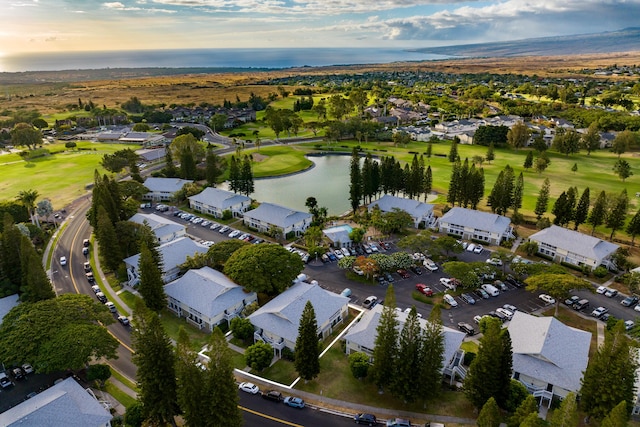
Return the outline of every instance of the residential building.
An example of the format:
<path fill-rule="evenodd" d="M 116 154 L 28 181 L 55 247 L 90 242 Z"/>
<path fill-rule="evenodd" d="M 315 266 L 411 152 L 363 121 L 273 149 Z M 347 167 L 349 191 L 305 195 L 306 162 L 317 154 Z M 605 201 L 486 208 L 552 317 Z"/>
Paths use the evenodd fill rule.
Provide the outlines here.
<path fill-rule="evenodd" d="M 504 216 L 460 207 L 454 207 L 442 216 L 437 222 L 437 226 L 441 232 L 457 236 L 462 239 L 467 239 L 479 241 L 497 245 L 501 242 L 506 239 L 514 238 L 513 232 L 510 219 Z"/>
<path fill-rule="evenodd" d="M 377 329 L 384 306 L 378 303 L 371 309 L 364 312 L 360 321 L 354 324 L 344 336 L 346 347 L 346 353 L 361 352 L 369 356 L 371 361 L 373 361 L 373 352 L 377 335 Z M 453 362 L 462 342 L 465 337 L 465 333 L 444 326 L 442 329 L 444 336 L 443 369 L 447 367 Z M 401 331 L 407 319 L 408 314 L 403 311 L 397 311 L 398 330 Z M 426 327 L 428 321 L 420 317 L 418 320 L 422 328 Z"/>
<path fill-rule="evenodd" d="M 163 269 L 162 276 L 164 283 L 168 283 L 178 277 L 180 271 L 179 266 L 187 260 L 187 257 L 192 257 L 197 253 L 205 254 L 209 248 L 196 242 L 187 237 L 182 237 L 160 245 L 158 249 L 161 255 L 163 263 L 162 268 Z M 124 259 L 128 277 L 128 285 L 136 287 L 140 279 L 138 268 L 140 253 Z"/>
<path fill-rule="evenodd" d="M 60 382 L 17 405 L 0 415 L 0 425 L 10 427 L 38 427 L 42 426 L 53 427 L 110 427 L 112 416 L 108 408 L 108 404 L 99 401 L 90 389 L 85 389 L 72 378 L 68 378 Z"/>
<path fill-rule="evenodd" d="M 586 265 L 593 269 L 601 265 L 608 267 L 615 268 L 615 266 L 611 260 L 612 256 L 620 246 L 577 231 L 553 225 L 530 236 L 529 240 L 538 244 L 538 252 L 543 255 L 550 257 L 555 261 L 566 263 L 581 267 Z"/>
<path fill-rule="evenodd" d="M 512 343 L 513 365 L 513 378 L 519 381 L 535 396 L 548 401 L 549 407 L 553 398 L 564 398 L 569 392 L 579 393 L 583 374 L 587 367 L 592 333 L 567 326 L 553 317 L 536 317 L 517 310 L 510 322 L 508 328 Z"/>
<path fill-rule="evenodd" d="M 211 187 L 207 187 L 201 193 L 188 197 L 190 207 L 195 210 L 203 213 L 211 215 L 217 218 L 222 218 L 225 211 L 230 211 L 234 217 L 241 217 L 250 208 L 251 202 L 251 198 L 240 194 Z"/>
<path fill-rule="evenodd" d="M 350 237 L 352 231 L 352 227 L 347 224 L 343 224 L 337 226 L 331 227 L 323 230 L 323 234 L 331 241 L 331 247 L 337 248 L 350 247 L 353 243 Z"/>
<path fill-rule="evenodd" d="M 265 233 L 274 228 L 278 228 L 282 231 L 284 236 L 292 235 L 299 236 L 303 234 L 310 225 L 312 220 L 312 215 L 308 213 L 300 211 L 296 211 L 292 209 L 271 203 L 262 203 L 255 209 L 245 212 L 243 217 L 243 221 L 245 225 L 251 228 L 256 229 L 260 232 Z"/>
<path fill-rule="evenodd" d="M 164 289 L 167 296 L 169 309 L 179 317 L 183 317 L 190 323 L 201 329 L 212 331 L 217 326 L 224 322 L 230 322 L 232 318 L 239 316 L 245 306 L 257 301 L 257 294 L 253 292 L 247 292 L 240 286 L 234 283 L 222 273 L 206 266 L 197 270 L 189 270 L 181 277 L 165 285 Z"/>
<path fill-rule="evenodd" d="M 168 242 L 186 235 L 186 226 L 175 222 L 162 215 L 152 214 L 137 213 L 128 220 L 138 224 L 147 224 L 151 229 L 157 238 L 157 239 L 160 244 Z"/>
<path fill-rule="evenodd" d="M 398 209 L 407 213 L 412 217 L 415 228 L 423 227 L 426 228 L 430 226 L 434 220 L 433 211 L 433 205 L 422 202 L 418 200 L 385 194 L 379 199 L 369 204 L 368 208 L 370 213 L 376 205 L 383 212 L 391 212 L 395 209 Z"/>
<path fill-rule="evenodd" d="M 194 182 L 191 180 L 185 180 L 177 178 L 164 178 L 150 177 L 145 180 L 144 185 L 150 192 L 143 196 L 143 199 L 155 201 L 168 201 L 172 199 L 176 192 L 180 191 L 185 184 Z"/>
<path fill-rule="evenodd" d="M 0 326 L 2 323 L 2 319 L 15 307 L 19 304 L 19 294 L 14 294 L 1 298 L 0 299 Z"/>
<path fill-rule="evenodd" d="M 276 355 L 281 356 L 285 347 L 293 351 L 295 347 L 301 317 L 307 301 L 311 302 L 315 312 L 318 329 L 318 335 L 324 339 L 332 333 L 334 329 L 347 318 L 349 298 L 325 290 L 316 283 L 309 284 L 301 281 L 297 282 L 248 317 L 255 328 L 254 341 L 263 341 L 269 343 L 274 349 Z"/>

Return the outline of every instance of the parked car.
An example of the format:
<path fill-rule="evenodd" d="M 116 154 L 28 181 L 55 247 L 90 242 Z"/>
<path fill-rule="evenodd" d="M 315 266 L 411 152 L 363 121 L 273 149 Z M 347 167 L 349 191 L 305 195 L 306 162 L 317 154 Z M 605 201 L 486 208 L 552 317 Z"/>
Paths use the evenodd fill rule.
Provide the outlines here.
<path fill-rule="evenodd" d="M 570 307 L 573 307 L 574 304 L 580 300 L 580 297 L 575 295 L 572 296 L 564 300 L 564 304 Z"/>
<path fill-rule="evenodd" d="M 495 266 L 502 266 L 503 264 L 502 260 L 501 260 L 497 258 L 490 258 L 486 260 L 486 263 Z"/>
<path fill-rule="evenodd" d="M 95 278 L 93 274 L 93 272 L 87 272 L 85 275 L 89 283 L 95 282 Z"/>
<path fill-rule="evenodd" d="M 373 252 L 379 252 L 379 247 L 374 243 L 369 243 L 369 246 Z"/>
<path fill-rule="evenodd" d="M 360 276 L 363 276 L 364 274 L 363 270 L 359 267 L 357 266 L 353 266 L 352 271 L 353 269 L 353 272 Z"/>
<path fill-rule="evenodd" d="M 514 313 L 519 310 L 513 305 L 509 304 L 504 304 L 503 307 L 504 308 Z"/>
<path fill-rule="evenodd" d="M 288 406 L 301 409 L 305 407 L 305 403 L 304 400 L 298 397 L 289 396 L 284 399 L 284 404 Z"/>
<path fill-rule="evenodd" d="M 215 230 L 222 226 L 221 225 L 215 222 L 214 222 L 209 226 L 210 230 Z"/>
<path fill-rule="evenodd" d="M 496 287 L 490 284 L 485 284 L 481 285 L 481 288 L 490 295 L 490 296 L 495 297 L 499 296 L 500 292 Z"/>
<path fill-rule="evenodd" d="M 605 294 L 608 288 L 604 286 L 600 286 L 596 288 L 596 293 L 601 294 Z"/>
<path fill-rule="evenodd" d="M 438 269 L 438 268 L 437 264 L 433 261 L 430 259 L 428 258 L 423 261 L 423 263 L 424 267 L 430 271 L 437 271 Z"/>
<path fill-rule="evenodd" d="M 105 303 L 107 302 L 107 297 L 102 292 L 98 292 L 97 294 L 96 292 L 96 296 L 99 301 L 104 304 Z"/>
<path fill-rule="evenodd" d="M 117 311 L 117 309 L 114 303 L 109 301 L 108 301 L 104 303 L 107 307 L 111 313 L 116 313 Z"/>
<path fill-rule="evenodd" d="M 474 243 L 470 243 L 465 247 L 466 251 L 470 252 L 474 252 L 476 245 Z"/>
<path fill-rule="evenodd" d="M 443 299 L 444 301 L 452 307 L 457 307 L 458 305 L 458 304 L 454 297 L 448 294 L 444 294 Z"/>
<path fill-rule="evenodd" d="M 429 297 L 433 296 L 433 290 L 429 287 L 424 284 L 420 283 L 415 285 L 416 290 L 417 290 L 424 295 Z"/>
<path fill-rule="evenodd" d="M 10 386 L 15 385 L 13 383 L 6 374 L 5 372 L 0 372 L 0 385 L 2 388 L 6 388 Z"/>
<path fill-rule="evenodd" d="M 479 324 L 482 319 L 488 317 L 492 317 L 488 315 L 475 315 L 473 319 L 476 324 Z"/>
<path fill-rule="evenodd" d="M 505 282 L 509 284 L 510 284 L 515 287 L 520 288 L 524 287 L 525 285 L 523 282 L 517 279 L 511 275 L 510 274 L 506 276 Z"/>
<path fill-rule="evenodd" d="M 375 296 L 368 296 L 364 301 L 362 305 L 364 306 L 362 307 L 369 309 L 374 307 L 377 302 L 377 297 Z"/>
<path fill-rule="evenodd" d="M 477 244 L 473 250 L 474 253 L 478 254 L 482 253 L 484 249 L 482 245 L 478 244 L 478 246 Z M 468 248 L 467 249 L 468 251 Z"/>
<path fill-rule="evenodd" d="M 539 296 L 539 300 L 540 299 L 547 304 L 555 304 L 555 302 L 556 302 L 554 298 L 547 294 L 540 294 Z"/>
<path fill-rule="evenodd" d="M 11 370 L 12 375 L 15 380 L 19 380 L 23 378 L 24 378 L 24 373 L 21 367 L 16 367 Z"/>
<path fill-rule="evenodd" d="M 599 307 L 598 307 L 591 312 L 591 316 L 598 318 L 601 318 L 604 314 L 608 313 L 609 309 L 605 307 L 601 306 Z"/>
<path fill-rule="evenodd" d="M 92 268 L 90 262 L 86 262 L 83 264 L 83 268 L 85 273 L 93 271 L 92 270 Z"/>
<path fill-rule="evenodd" d="M 387 420 L 386 425 L 388 427 L 411 427 L 411 424 L 409 420 L 397 418 L 395 418 Z"/>
<path fill-rule="evenodd" d="M 471 294 L 467 293 L 462 293 L 460 296 L 461 299 L 465 302 L 472 305 L 476 303 L 476 301 Z"/>
<path fill-rule="evenodd" d="M 223 226 L 217 231 L 222 234 L 223 234 L 227 232 L 230 228 L 229 226 Z"/>
<path fill-rule="evenodd" d="M 127 326 L 131 323 L 130 322 L 128 318 L 128 317 L 120 315 L 119 317 L 118 315 L 118 320 L 123 326 Z"/>
<path fill-rule="evenodd" d="M 99 286 L 97 285 L 92 285 L 92 291 L 93 291 L 95 295 L 96 294 L 100 292 L 101 292 L 101 290 Z"/>
<path fill-rule="evenodd" d="M 89 248 L 87 247 L 83 247 L 82 250 L 83 255 L 85 255 L 85 256 L 89 254 Z"/>
<path fill-rule="evenodd" d="M 261 394 L 263 399 L 271 400 L 272 401 L 279 402 L 284 399 L 282 393 L 276 390 L 269 390 Z"/>
<path fill-rule="evenodd" d="M 631 329 L 635 326 L 635 321 L 631 320 L 628 320 L 624 322 L 625 328 L 627 331 Z"/>
<path fill-rule="evenodd" d="M 497 288 L 502 292 L 505 292 L 509 290 L 508 286 L 503 282 L 499 280 L 497 280 L 493 282 L 493 285 Z"/>
<path fill-rule="evenodd" d="M 418 275 L 422 275 L 423 272 L 422 271 L 420 267 L 416 266 L 411 266 L 410 269 L 414 274 Z"/>
<path fill-rule="evenodd" d="M 612 298 L 618 295 L 618 291 L 614 289 L 612 289 L 608 288 L 604 295 L 607 297 Z"/>
<path fill-rule="evenodd" d="M 590 304 L 588 299 L 580 299 L 580 300 L 574 303 L 573 305 L 573 309 L 577 311 L 579 311 L 588 308 Z"/>
<path fill-rule="evenodd" d="M 361 424 L 371 426 L 377 425 L 377 419 L 375 415 L 366 413 L 359 413 L 361 414 L 356 414 L 354 417 L 354 422 L 357 424 Z"/>
<path fill-rule="evenodd" d="M 634 296 L 629 296 L 625 298 L 621 301 L 621 305 L 625 306 L 626 307 L 630 307 L 638 303 L 639 299 L 637 296 L 633 295 Z"/>
<path fill-rule="evenodd" d="M 386 272 L 384 273 L 385 279 L 389 282 L 394 282 L 394 279 L 390 272 Z"/>
<path fill-rule="evenodd" d="M 480 288 L 479 288 L 474 291 L 474 292 L 479 298 L 484 299 L 489 299 L 490 297 L 490 296 L 484 289 Z"/>
<path fill-rule="evenodd" d="M 502 307 L 501 307 L 494 310 L 498 313 L 500 313 L 506 316 L 507 320 L 511 320 L 513 317 L 514 313 Z"/>
<path fill-rule="evenodd" d="M 498 319 L 502 321 L 502 322 L 506 322 L 508 320 L 506 316 L 503 314 L 499 312 L 495 311 L 491 311 L 487 314 L 490 316 Z"/>
<path fill-rule="evenodd" d="M 229 233 L 228 237 L 231 238 L 235 238 L 241 234 L 242 233 L 238 230 L 233 230 L 233 231 Z"/>
<path fill-rule="evenodd" d="M 448 289 L 451 290 L 455 291 L 459 282 L 457 279 L 453 278 L 440 278 L 440 283 Z"/>
<path fill-rule="evenodd" d="M 459 322 L 458 324 L 458 328 L 462 331 L 471 336 L 476 334 L 475 328 L 471 325 L 465 322 Z"/>
<path fill-rule="evenodd" d="M 26 375 L 30 374 L 34 372 L 34 370 L 31 364 L 26 363 L 22 365 L 22 368 L 25 374 Z"/>
<path fill-rule="evenodd" d="M 352 293 L 351 289 L 349 288 L 345 288 L 341 293 L 340 295 L 346 297 L 350 297 Z"/>
<path fill-rule="evenodd" d="M 243 382 L 239 384 L 239 390 L 252 394 L 256 395 L 259 391 L 259 387 L 254 384 L 250 382 Z"/>
<path fill-rule="evenodd" d="M 410 274 L 404 269 L 398 269 L 397 272 L 403 279 L 407 279 L 410 278 Z"/>

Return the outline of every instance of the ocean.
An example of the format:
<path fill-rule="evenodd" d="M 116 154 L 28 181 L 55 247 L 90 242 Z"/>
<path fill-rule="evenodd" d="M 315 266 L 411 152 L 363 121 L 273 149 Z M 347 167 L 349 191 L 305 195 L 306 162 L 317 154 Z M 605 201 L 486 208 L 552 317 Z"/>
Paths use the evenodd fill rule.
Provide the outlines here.
<path fill-rule="evenodd" d="M 273 68 L 271 69 L 311 66 L 349 65 L 433 60 L 450 58 L 450 56 L 423 53 L 400 49 L 382 48 L 271 48 L 267 49 L 191 49 L 67 52 L 32 53 L 0 56 L 0 72 L 51 71 L 122 68 Z"/>

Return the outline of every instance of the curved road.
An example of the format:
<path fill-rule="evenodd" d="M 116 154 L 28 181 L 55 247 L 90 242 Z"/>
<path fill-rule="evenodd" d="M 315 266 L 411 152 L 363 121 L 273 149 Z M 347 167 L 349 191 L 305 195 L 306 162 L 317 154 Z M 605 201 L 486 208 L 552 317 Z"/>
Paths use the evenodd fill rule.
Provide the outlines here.
<path fill-rule="evenodd" d="M 95 298 L 95 294 L 91 289 L 91 285 L 86 278 L 83 265 L 89 258 L 82 253 L 83 240 L 90 238 L 92 230 L 90 225 L 86 218 L 86 213 L 90 205 L 90 199 L 83 199 L 78 207 L 67 218 L 67 227 L 59 236 L 57 244 L 53 249 L 53 254 L 51 266 L 51 277 L 56 294 L 69 293 L 77 293 L 86 294 Z M 134 383 L 136 376 L 136 368 L 131 359 L 131 339 L 128 329 L 116 321 L 108 326 L 108 330 L 121 343 L 117 351 L 119 358 L 110 361 L 111 366 Z M 66 256 L 68 265 L 64 266 L 60 264 L 60 256 Z"/>

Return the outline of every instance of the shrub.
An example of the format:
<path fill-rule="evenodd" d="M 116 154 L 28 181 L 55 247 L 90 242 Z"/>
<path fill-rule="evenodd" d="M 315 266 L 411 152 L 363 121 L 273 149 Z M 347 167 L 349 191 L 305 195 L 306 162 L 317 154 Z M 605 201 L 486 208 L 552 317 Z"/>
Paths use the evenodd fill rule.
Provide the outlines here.
<path fill-rule="evenodd" d="M 607 268 L 601 265 L 602 266 L 598 266 L 593 272 L 594 276 L 598 278 L 602 278 L 606 276 L 608 273 L 608 272 Z"/>
<path fill-rule="evenodd" d="M 369 357 L 364 353 L 360 352 L 351 353 L 348 357 L 349 365 L 351 372 L 355 378 L 359 378 L 358 379 L 366 377 L 368 372 L 369 366 Z"/>
<path fill-rule="evenodd" d="M 470 366 L 473 361 L 476 357 L 476 353 L 472 352 L 465 352 L 464 356 L 464 360 L 463 362 L 465 366 Z"/>
<path fill-rule="evenodd" d="M 293 351 L 287 347 L 284 347 L 281 352 L 282 358 L 289 361 L 294 361 L 295 359 L 295 355 L 294 351 Z"/>
<path fill-rule="evenodd" d="M 248 319 L 236 317 L 231 320 L 230 324 L 232 333 L 235 338 L 243 341 L 248 339 L 252 336 L 254 331 L 254 327 Z"/>
<path fill-rule="evenodd" d="M 270 365 L 273 358 L 273 348 L 268 343 L 262 342 L 258 342 L 253 345 L 248 347 L 245 352 L 245 363 L 254 370 L 261 371 Z"/>

